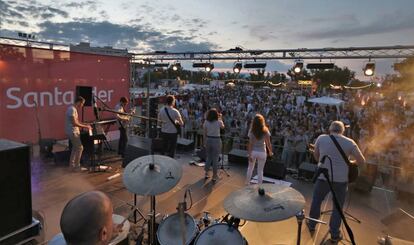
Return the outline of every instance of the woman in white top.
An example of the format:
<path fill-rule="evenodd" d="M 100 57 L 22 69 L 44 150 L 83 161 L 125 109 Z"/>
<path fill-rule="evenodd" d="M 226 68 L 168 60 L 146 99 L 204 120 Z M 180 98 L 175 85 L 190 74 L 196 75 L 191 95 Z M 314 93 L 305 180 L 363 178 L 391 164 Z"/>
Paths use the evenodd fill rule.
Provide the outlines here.
<path fill-rule="evenodd" d="M 265 118 L 260 114 L 256 114 L 252 121 L 252 124 L 248 134 L 249 140 L 248 146 L 248 150 L 249 164 L 247 172 L 246 184 L 250 184 L 249 183 L 257 160 L 258 166 L 257 170 L 258 174 L 258 182 L 260 185 L 263 181 L 263 171 L 267 156 L 266 149 L 267 149 L 269 156 L 273 155 L 271 143 L 270 138 L 270 134 L 269 130 L 265 124 Z"/>
<path fill-rule="evenodd" d="M 220 129 L 224 129 L 224 124 L 222 120 L 221 114 L 218 113 L 216 109 L 212 108 L 207 113 L 206 120 L 203 125 L 204 131 L 203 129 L 204 135 L 204 146 L 206 149 L 205 179 L 209 178 L 208 172 L 211 165 L 213 169 L 213 176 L 212 181 L 214 182 L 218 180 L 217 169 L 218 162 L 219 156 L 221 149 L 222 144 L 220 136 Z"/>

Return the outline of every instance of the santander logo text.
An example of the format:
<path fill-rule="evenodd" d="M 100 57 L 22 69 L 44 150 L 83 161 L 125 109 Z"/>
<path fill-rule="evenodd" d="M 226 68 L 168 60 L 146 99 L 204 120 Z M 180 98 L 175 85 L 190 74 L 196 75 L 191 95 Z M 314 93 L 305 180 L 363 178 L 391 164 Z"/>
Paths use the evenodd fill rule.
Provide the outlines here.
<path fill-rule="evenodd" d="M 31 108 L 36 106 L 36 104 L 41 107 L 52 106 L 69 105 L 73 103 L 75 95 L 74 91 L 61 91 L 58 87 L 54 87 L 51 91 L 35 91 L 23 92 L 20 87 L 11 87 L 6 90 L 7 99 L 6 106 L 7 109 L 18 109 L 22 107 L 26 107 Z M 93 87 L 93 94 L 100 98 L 104 102 L 111 102 L 113 96 L 114 90 L 99 90 L 95 87 Z"/>

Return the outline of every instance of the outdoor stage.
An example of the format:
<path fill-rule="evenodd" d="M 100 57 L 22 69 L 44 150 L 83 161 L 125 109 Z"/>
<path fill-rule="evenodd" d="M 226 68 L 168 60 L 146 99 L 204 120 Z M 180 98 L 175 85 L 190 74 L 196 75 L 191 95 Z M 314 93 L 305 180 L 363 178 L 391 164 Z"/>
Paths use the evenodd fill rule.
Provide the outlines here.
<path fill-rule="evenodd" d="M 37 155 L 32 158 L 32 196 L 33 210 L 39 211 L 44 217 L 44 239 L 49 240 L 60 231 L 59 224 L 60 215 L 65 204 L 73 197 L 83 192 L 93 190 L 100 190 L 108 194 L 114 204 L 114 213 L 126 216 L 131 211 L 125 203 L 133 203 L 133 195 L 124 188 L 122 177 L 107 181 L 108 177 L 114 174 L 116 170 L 122 171 L 120 158 L 110 151 L 104 154 L 104 162 L 112 167 L 112 171 L 100 173 L 72 172 L 65 166 L 55 166 L 53 160 L 43 161 Z M 230 177 L 222 173 L 219 180 L 216 184 L 212 184 L 211 179 L 205 180 L 203 168 L 188 164 L 193 158 L 190 152 L 185 154 L 178 154 L 178 162 L 182 164 L 183 174 L 179 183 L 171 191 L 156 197 L 156 211 L 162 215 L 175 213 L 178 202 L 182 200 L 186 189 L 191 188 L 194 205 L 189 212 L 198 222 L 204 211 L 209 211 L 214 218 L 220 218 L 226 214 L 223 205 L 223 201 L 230 193 L 243 187 L 246 169 L 247 167 L 243 165 L 232 164 L 229 171 Z M 357 244 L 376 244 L 378 237 L 388 234 L 414 241 L 414 224 L 405 218 L 389 219 L 385 222 L 380 221 L 401 207 L 412 214 L 414 210 L 414 206 L 397 200 L 394 193 L 375 188 L 368 194 L 362 194 L 351 190 L 345 205 L 345 210 L 363 222 L 359 224 L 349 219 L 349 223 L 354 232 Z M 297 224 L 296 217 L 284 221 L 268 223 L 247 222 L 240 230 L 250 245 L 292 244 L 296 244 Z M 302 226 L 302 244 L 319 244 L 329 238 L 327 225 L 320 225 L 312 238 L 306 226 Z M 313 184 L 308 182 L 300 181 L 288 177 L 287 181 L 292 182 L 292 187 L 302 193 L 306 200 L 305 211 L 308 214 L 311 201 Z M 148 214 L 150 198 L 138 196 L 139 207 L 144 214 Z M 323 203 L 322 208 L 326 210 L 331 208 L 331 201 Z M 325 215 L 320 218 L 325 221 L 329 221 L 329 215 Z M 340 243 L 351 244 L 345 240 Z M 343 234 L 347 237 L 344 227 Z M 55 145 L 55 149 L 62 148 Z M 35 147 L 34 152 L 38 152 Z"/>

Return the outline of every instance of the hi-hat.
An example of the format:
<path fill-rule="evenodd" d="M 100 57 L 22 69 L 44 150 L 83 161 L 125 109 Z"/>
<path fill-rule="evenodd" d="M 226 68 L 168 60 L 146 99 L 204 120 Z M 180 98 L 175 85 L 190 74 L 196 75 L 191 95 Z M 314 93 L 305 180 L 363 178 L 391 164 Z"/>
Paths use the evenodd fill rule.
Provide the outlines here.
<path fill-rule="evenodd" d="M 123 179 L 124 184 L 129 191 L 139 195 L 148 195 L 153 196 L 167 192 L 177 185 L 182 176 L 182 167 L 177 161 L 169 157 L 158 155 L 148 155 L 136 159 L 130 162 L 124 170 Z"/>
<path fill-rule="evenodd" d="M 262 184 L 260 185 L 252 185 L 245 187 L 230 194 L 224 201 L 224 209 L 230 214 L 235 217 L 251 221 L 264 222 L 280 221 L 294 216 L 303 209 L 305 202 L 304 196 L 293 188 L 274 184 Z"/>

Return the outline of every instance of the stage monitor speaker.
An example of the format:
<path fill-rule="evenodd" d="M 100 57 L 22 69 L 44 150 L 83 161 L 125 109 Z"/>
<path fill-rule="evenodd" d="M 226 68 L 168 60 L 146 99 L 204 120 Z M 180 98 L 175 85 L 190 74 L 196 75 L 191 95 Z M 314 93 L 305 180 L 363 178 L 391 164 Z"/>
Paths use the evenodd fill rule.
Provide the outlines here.
<path fill-rule="evenodd" d="M 84 106 L 92 106 L 92 101 L 93 97 L 92 88 L 91 86 L 76 86 L 76 96 L 80 96 L 84 98 L 85 99 L 85 103 Z"/>
<path fill-rule="evenodd" d="M 287 172 L 286 168 L 282 162 L 277 160 L 275 157 L 271 157 L 273 158 L 268 158 L 264 167 L 264 176 L 276 179 L 284 180 L 286 178 L 286 174 Z"/>
<path fill-rule="evenodd" d="M 298 172 L 298 177 L 300 177 L 311 180 L 313 177 L 317 168 L 317 166 L 318 165 L 307 162 L 302 162 L 299 167 Z"/>
<path fill-rule="evenodd" d="M 232 149 L 228 154 L 228 161 L 232 163 L 248 164 L 248 152 L 245 150 L 236 149 Z"/>
<path fill-rule="evenodd" d="M 183 138 L 178 138 L 177 141 L 177 150 L 186 151 L 190 151 L 194 150 L 194 142 L 191 140 Z"/>
<path fill-rule="evenodd" d="M 0 139 L 0 157 L 1 161 L 0 182 L 0 194 L 1 198 L 0 207 L 0 215 L 1 219 L 0 226 L 0 238 L 6 235 L 28 226 L 32 223 L 32 207 L 31 184 L 30 146 L 4 139 Z"/>
<path fill-rule="evenodd" d="M 125 151 L 125 155 L 123 160 L 122 167 L 125 168 L 129 163 L 137 158 L 151 154 L 152 140 L 152 139 L 142 137 L 138 136 L 130 136 L 128 140 L 128 144 Z"/>

